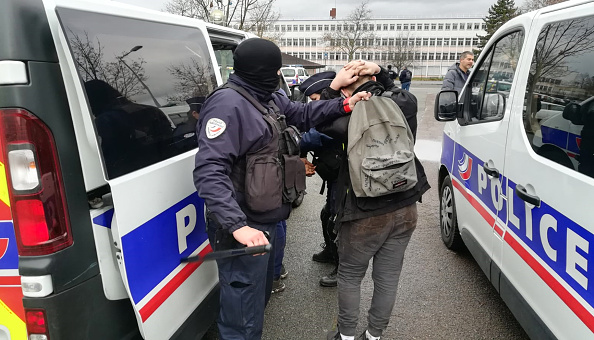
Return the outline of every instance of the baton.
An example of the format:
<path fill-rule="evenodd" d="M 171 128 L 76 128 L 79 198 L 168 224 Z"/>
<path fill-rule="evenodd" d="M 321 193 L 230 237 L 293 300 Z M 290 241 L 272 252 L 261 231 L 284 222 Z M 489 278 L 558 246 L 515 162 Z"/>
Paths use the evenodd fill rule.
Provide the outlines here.
<path fill-rule="evenodd" d="M 186 258 L 182 258 L 180 261 L 181 263 L 190 262 L 195 262 L 220 259 L 237 256 L 266 253 L 270 252 L 272 248 L 271 243 L 266 245 L 248 247 L 218 251 L 211 252 L 203 256 L 197 255 Z"/>

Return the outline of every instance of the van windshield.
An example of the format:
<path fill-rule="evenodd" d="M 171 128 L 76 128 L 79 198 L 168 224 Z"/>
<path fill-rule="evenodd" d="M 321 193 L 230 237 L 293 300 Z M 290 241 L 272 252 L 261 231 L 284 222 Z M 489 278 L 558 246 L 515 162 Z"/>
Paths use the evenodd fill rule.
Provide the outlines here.
<path fill-rule="evenodd" d="M 282 69 L 283 76 L 288 77 L 294 77 L 296 73 L 294 69 Z"/>

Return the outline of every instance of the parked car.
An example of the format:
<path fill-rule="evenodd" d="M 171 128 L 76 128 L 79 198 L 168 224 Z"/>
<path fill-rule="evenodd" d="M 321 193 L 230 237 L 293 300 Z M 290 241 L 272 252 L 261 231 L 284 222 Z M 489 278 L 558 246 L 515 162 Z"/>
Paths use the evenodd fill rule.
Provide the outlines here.
<path fill-rule="evenodd" d="M 281 71 L 287 83 L 291 88 L 299 85 L 305 80 L 309 77 L 305 69 L 306 68 L 294 66 L 288 67 L 281 67 Z"/>
<path fill-rule="evenodd" d="M 551 6 L 516 17 L 502 26 L 486 44 L 462 92 L 441 91 L 436 98 L 435 118 L 445 122 L 438 179 L 440 202 L 440 227 L 442 239 L 446 247 L 455 250 L 466 247 L 470 252 L 531 339 L 592 339 L 594 330 L 594 248 L 594 211 L 591 206 L 594 201 L 594 111 L 590 98 L 594 95 L 590 81 L 575 79 L 589 79 L 594 66 L 594 1 L 576 0 Z M 502 88 L 490 80 L 496 74 L 509 74 L 508 84 Z M 575 102 L 550 103 L 551 98 L 571 98 Z"/>

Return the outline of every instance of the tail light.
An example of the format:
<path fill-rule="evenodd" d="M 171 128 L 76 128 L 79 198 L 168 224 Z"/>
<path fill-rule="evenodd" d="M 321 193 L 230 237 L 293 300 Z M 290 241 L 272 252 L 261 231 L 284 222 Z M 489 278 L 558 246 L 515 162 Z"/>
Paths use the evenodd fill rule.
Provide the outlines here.
<path fill-rule="evenodd" d="M 25 319 L 27 331 L 29 335 L 29 340 L 49 340 L 49 335 L 45 310 L 41 309 L 25 309 Z"/>
<path fill-rule="evenodd" d="M 72 245 L 73 241 L 67 216 L 66 205 L 61 171 L 59 165 L 57 151 L 52 133 L 44 123 L 28 111 L 21 109 L 0 109 L 0 160 L 4 159 L 8 163 L 6 167 L 8 180 L 9 193 L 19 255 L 24 256 L 44 255 L 53 253 Z"/>

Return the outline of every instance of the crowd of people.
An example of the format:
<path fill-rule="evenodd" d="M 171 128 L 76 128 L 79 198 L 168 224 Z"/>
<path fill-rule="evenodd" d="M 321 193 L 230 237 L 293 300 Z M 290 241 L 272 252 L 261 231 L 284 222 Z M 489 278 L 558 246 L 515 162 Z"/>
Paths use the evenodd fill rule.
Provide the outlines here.
<path fill-rule="evenodd" d="M 312 256 L 313 261 L 333 264 L 334 270 L 319 280 L 321 287 L 338 287 L 337 328 L 327 334 L 328 340 L 354 340 L 358 322 L 362 280 L 372 258 L 374 286 L 366 331 L 356 339 L 378 340 L 388 325 L 394 304 L 405 251 L 417 224 L 417 204 L 429 186 L 423 167 L 415 156 L 416 184 L 405 190 L 375 197 L 357 197 L 353 189 L 345 149 L 349 142 L 348 125 L 358 105 L 374 96 L 389 98 L 399 109 L 415 139 L 417 126 L 417 100 L 408 90 L 413 74 L 404 66 L 401 72 L 366 61 L 352 61 L 338 71 L 317 73 L 300 85 L 299 90 L 304 96 L 302 102 L 290 101 L 288 94 L 279 89 L 279 70 L 282 65 L 280 49 L 272 42 L 258 38 L 251 38 L 241 43 L 234 51 L 234 72 L 226 84 L 213 91 L 201 105 L 196 131 L 199 148 L 195 158 L 194 182 L 199 195 L 205 201 L 209 241 L 214 251 L 271 244 L 274 251 L 254 256 L 240 256 L 217 260 L 220 286 L 220 311 L 217 323 L 221 339 L 261 339 L 264 311 L 271 294 L 281 292 L 287 287 L 281 280 L 289 274 L 283 263 L 288 219 L 293 201 L 305 188 L 305 177 L 317 174 L 322 178 L 326 201 L 320 212 L 323 241 L 321 251 Z M 402 88 L 393 83 L 399 76 Z M 312 151 L 312 162 L 306 157 Z"/>

